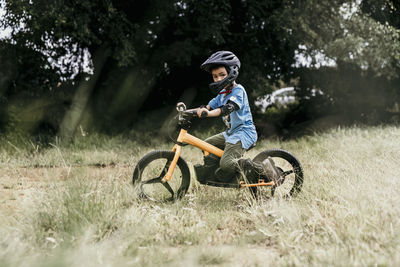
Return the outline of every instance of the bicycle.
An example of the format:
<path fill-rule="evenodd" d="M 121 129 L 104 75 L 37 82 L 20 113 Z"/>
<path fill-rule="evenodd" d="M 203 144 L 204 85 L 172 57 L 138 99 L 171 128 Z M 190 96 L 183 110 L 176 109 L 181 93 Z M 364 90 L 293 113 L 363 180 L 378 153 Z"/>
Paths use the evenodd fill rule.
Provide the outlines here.
<path fill-rule="evenodd" d="M 139 196 L 145 198 L 155 201 L 168 201 L 180 199 L 187 193 L 190 185 L 191 174 L 187 163 L 181 156 L 182 147 L 186 145 L 192 145 L 202 150 L 205 157 L 211 154 L 221 158 L 224 151 L 188 133 L 191 124 L 191 120 L 197 116 L 197 110 L 186 110 L 186 106 L 182 103 L 178 103 L 177 107 L 178 115 L 174 118 L 177 118 L 180 131 L 177 139 L 172 141 L 176 142 L 171 151 L 165 150 L 158 150 L 149 152 L 140 159 L 135 168 L 133 174 L 133 184 L 138 185 L 139 191 Z M 258 162 L 262 162 L 270 157 L 274 160 L 276 166 L 280 174 L 279 184 L 272 181 L 266 181 L 259 179 L 257 183 L 249 183 L 246 179 L 242 179 L 236 183 L 222 183 L 209 180 L 202 183 L 209 186 L 229 188 L 250 189 L 253 195 L 259 195 L 261 188 L 269 187 L 271 195 L 274 196 L 277 190 L 280 190 L 280 195 L 284 197 L 292 196 L 300 191 L 304 180 L 303 171 L 302 167 L 298 159 L 288 151 L 281 149 L 269 149 L 259 153 L 254 157 L 253 161 Z"/>

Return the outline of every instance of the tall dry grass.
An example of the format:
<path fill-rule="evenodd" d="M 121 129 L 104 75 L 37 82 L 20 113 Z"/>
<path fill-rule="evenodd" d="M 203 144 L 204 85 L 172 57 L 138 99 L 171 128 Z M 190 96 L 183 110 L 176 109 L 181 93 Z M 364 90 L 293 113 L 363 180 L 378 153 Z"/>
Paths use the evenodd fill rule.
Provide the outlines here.
<path fill-rule="evenodd" d="M 3 185 L 17 181 L 8 190 L 17 191 L 26 185 L 22 196 L 16 196 L 13 205 L 7 205 L 11 200 L 3 200 L 0 222 L 0 265 L 5 266 L 155 266 L 201 266 L 206 265 L 229 266 L 284 266 L 301 265 L 334 266 L 395 266 L 400 264 L 400 186 L 398 160 L 400 156 L 400 129 L 394 127 L 352 128 L 333 130 L 324 134 L 317 134 L 290 141 L 264 140 L 247 154 L 252 157 L 265 148 L 280 147 L 293 152 L 303 164 L 305 179 L 302 193 L 292 199 L 265 199 L 255 200 L 245 191 L 204 187 L 193 181 L 189 192 L 183 200 L 167 204 L 154 203 L 138 199 L 130 181 L 135 163 L 152 148 L 121 138 L 88 137 L 88 141 L 80 140 L 72 146 L 61 147 L 56 144 L 47 148 L 29 148 L 0 145 L 0 178 Z M 201 152 L 185 146 L 183 156 L 188 162 L 200 162 Z M 156 143 L 157 147 L 170 148 L 170 144 Z M 36 183 L 26 182 L 34 175 Z"/>

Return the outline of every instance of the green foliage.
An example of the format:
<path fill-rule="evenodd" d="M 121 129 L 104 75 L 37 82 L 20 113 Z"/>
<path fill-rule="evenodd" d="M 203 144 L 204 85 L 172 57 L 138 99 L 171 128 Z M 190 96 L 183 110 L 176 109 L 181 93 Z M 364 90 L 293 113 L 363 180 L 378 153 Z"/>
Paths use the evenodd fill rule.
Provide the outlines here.
<path fill-rule="evenodd" d="M 321 57 L 332 60 L 335 64 L 328 67 L 320 67 L 320 62 L 314 60 L 310 67 L 303 67 L 296 70 L 300 82 L 297 86 L 297 92 L 301 99 L 299 109 L 289 117 L 294 118 L 300 116 L 305 120 L 314 119 L 324 115 L 341 113 L 346 114 L 348 119 L 361 121 L 378 122 L 389 120 L 393 116 L 387 111 L 399 102 L 398 90 L 399 86 L 400 32 L 393 18 L 393 13 L 397 6 L 389 1 L 362 1 L 361 5 L 356 1 L 324 1 L 317 3 L 309 1 L 297 10 L 301 22 L 297 28 L 305 46 L 302 52 L 314 59 Z M 326 97 L 312 103 L 309 100 L 315 90 L 322 91 Z M 325 106 L 325 110 L 320 108 Z"/>
<path fill-rule="evenodd" d="M 14 95 L 18 92 L 23 92 L 24 95 L 29 96 L 35 96 L 40 95 L 44 92 L 55 88 L 55 85 L 58 80 L 58 75 L 56 75 L 49 65 L 46 56 L 38 52 L 33 51 L 26 47 L 13 45 L 4 41 L 0 41 L 0 60 L 2 63 L 0 66 L 0 97 L 7 98 Z"/>
<path fill-rule="evenodd" d="M 361 7 L 362 11 L 368 14 L 373 18 L 383 24 L 388 24 L 400 30 L 400 19 L 399 15 L 400 6 L 400 2 L 393 0 L 365 0 L 361 2 Z"/>
<path fill-rule="evenodd" d="M 325 76 L 325 81 L 317 86 L 334 100 L 336 110 L 352 104 L 341 96 L 356 97 L 362 92 L 347 83 L 335 89 L 331 88 L 338 75 L 346 72 L 347 65 L 354 65 L 355 77 L 364 77 L 361 83 L 366 84 L 373 78 L 386 80 L 389 85 L 383 90 L 392 92 L 399 75 L 400 49 L 399 25 L 396 13 L 399 9 L 397 2 L 389 0 L 371 1 L 342 0 L 306 1 L 231 1 L 219 2 L 210 0 L 200 1 L 188 0 L 114 1 L 110 0 L 92 1 L 46 1 L 42 0 L 26 1 L 6 0 L 3 4 L 6 14 L 0 23 L 0 27 L 10 27 L 12 31 L 11 39 L 3 41 L 2 54 L 9 55 L 15 50 L 21 63 L 33 65 L 27 72 L 10 57 L 4 57 L 5 67 L 0 70 L 7 77 L 0 81 L 2 102 L 26 89 L 34 95 L 43 95 L 43 89 L 57 90 L 57 82 L 61 80 L 69 90 L 65 103 L 73 105 L 74 93 L 91 77 L 91 89 L 88 93 L 88 101 L 82 101 L 76 121 L 69 132 L 73 133 L 79 123 L 88 128 L 110 131 L 120 131 L 133 124 L 140 112 L 146 112 L 162 106 L 174 104 L 189 93 L 191 105 L 205 104 L 212 96 L 205 87 L 211 78 L 197 67 L 215 50 L 231 50 L 240 57 L 243 65 L 238 81 L 244 85 L 252 102 L 255 97 L 268 93 L 282 81 L 288 83 L 293 79 L 305 80 L 300 84 L 308 84 L 308 80 L 319 73 L 320 57 L 334 61 L 337 65 Z M 311 66 L 298 70 L 296 66 L 296 55 L 300 53 L 311 58 Z M 309 85 L 298 90 L 303 98 L 309 97 Z M 3 110 L 1 114 L 3 125 L 7 120 L 7 111 Z M 368 92 L 381 90 L 376 88 L 363 91 Z M 391 98 L 385 102 L 391 106 Z M 388 98 L 398 95 L 389 93 Z M 301 106 L 308 101 L 300 101 Z M 380 106 L 383 110 L 389 106 Z"/>
<path fill-rule="evenodd" d="M 338 62 L 344 62 L 354 64 L 360 67 L 361 69 L 370 71 L 372 75 L 383 76 L 390 78 L 395 78 L 398 76 L 396 72 L 396 67 L 400 58 L 400 31 L 387 23 L 378 21 L 374 19 L 367 13 L 363 13 L 364 1 L 362 6 L 356 1 L 317 1 L 309 1 L 295 11 L 300 22 L 298 26 L 293 25 L 298 32 L 300 44 L 302 42 L 307 48 L 305 52 L 315 57 L 315 52 L 320 52 L 328 58 L 332 59 Z M 391 1 L 381 1 L 379 5 L 385 6 Z M 379 12 L 375 10 L 373 12 Z"/>
<path fill-rule="evenodd" d="M 316 118 L 322 115 L 335 114 L 346 114 L 347 118 L 353 121 L 359 120 L 365 122 L 378 123 L 389 120 L 391 116 L 389 109 L 399 101 L 398 94 L 399 79 L 391 80 L 384 76 L 376 77 L 372 71 L 367 72 L 360 69 L 357 65 L 340 62 L 336 68 L 326 67 L 322 67 L 318 69 L 300 69 L 298 73 L 302 78 L 299 84 L 297 93 L 301 98 L 301 106 L 308 106 L 309 111 L 303 114 L 308 115 L 309 119 Z M 324 94 L 318 99 L 309 96 L 313 93 L 320 91 Z M 316 101 L 310 107 L 311 101 Z"/>
<path fill-rule="evenodd" d="M 15 1 L 11 0 L 6 2 L 5 7 L 7 11 L 3 25 L 12 27 L 13 31 L 12 36 L 13 41 L 18 44 L 21 43 L 34 50 L 46 53 L 47 57 L 56 62 L 62 57 L 67 57 L 65 61 L 61 63 L 59 74 L 63 77 L 67 77 L 75 72 L 75 68 L 79 68 L 79 72 L 82 72 L 83 58 L 84 49 L 89 49 L 93 54 L 99 46 L 105 45 L 111 49 L 111 53 L 118 59 L 121 65 L 132 63 L 135 56 L 135 51 L 133 47 L 133 23 L 129 22 L 124 14 L 116 9 L 111 1 L 101 1 L 97 2 L 87 1 Z"/>

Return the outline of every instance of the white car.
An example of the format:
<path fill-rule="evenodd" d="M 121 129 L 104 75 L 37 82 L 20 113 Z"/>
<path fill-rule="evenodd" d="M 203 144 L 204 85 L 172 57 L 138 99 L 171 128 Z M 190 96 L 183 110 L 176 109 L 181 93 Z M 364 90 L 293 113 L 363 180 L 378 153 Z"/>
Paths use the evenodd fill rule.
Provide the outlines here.
<path fill-rule="evenodd" d="M 296 99 L 294 87 L 286 87 L 277 90 L 271 93 L 259 98 L 255 101 L 255 106 L 260 107 L 262 112 L 266 112 L 265 111 L 268 107 L 273 106 L 273 105 L 278 107 L 285 106 L 289 104 L 294 103 Z"/>

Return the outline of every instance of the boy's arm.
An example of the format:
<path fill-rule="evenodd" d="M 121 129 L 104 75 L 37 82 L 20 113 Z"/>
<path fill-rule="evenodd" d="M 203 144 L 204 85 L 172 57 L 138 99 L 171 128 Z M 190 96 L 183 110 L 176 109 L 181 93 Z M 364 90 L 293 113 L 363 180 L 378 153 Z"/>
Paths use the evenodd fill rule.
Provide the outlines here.
<path fill-rule="evenodd" d="M 197 112 L 199 110 L 203 108 L 207 108 L 205 109 L 210 110 L 211 109 L 209 105 L 205 106 L 203 105 L 197 108 L 189 109 L 185 110 L 191 112 L 196 111 Z"/>
<path fill-rule="evenodd" d="M 210 106 L 208 105 L 204 108 L 200 108 L 197 110 L 197 114 L 199 118 L 202 117 L 216 117 L 221 116 L 219 115 L 225 116 L 229 114 L 234 111 L 239 109 L 239 107 L 235 102 L 229 101 L 228 102 L 228 103 L 221 107 L 214 109 L 210 111 Z M 201 115 L 203 112 L 207 113 L 207 116 L 201 116 Z"/>
<path fill-rule="evenodd" d="M 200 106 L 200 107 L 188 110 L 189 111 L 196 111 L 199 118 L 204 117 L 214 117 L 219 116 L 221 112 L 219 108 L 212 110 L 211 109 L 210 105 L 205 105 L 207 106 Z M 200 115 L 204 112 L 208 115 L 204 116 Z"/>
<path fill-rule="evenodd" d="M 219 108 L 211 110 L 209 105 L 208 105 L 204 108 L 200 108 L 197 110 L 197 114 L 199 118 L 204 117 L 216 117 L 220 115 L 221 113 L 221 109 Z M 204 111 L 207 115 L 205 116 L 201 116 L 201 115 Z"/>
<path fill-rule="evenodd" d="M 195 111 L 196 112 L 198 117 L 200 118 L 203 117 L 200 115 L 204 112 L 205 112 L 209 115 L 206 116 L 203 116 L 204 117 L 210 117 L 209 113 L 210 115 L 210 113 L 213 114 L 217 113 L 215 111 L 215 110 L 210 111 L 211 107 L 208 105 L 205 106 L 203 105 L 201 106 L 200 107 L 186 110 L 186 111 L 191 112 Z M 217 116 L 219 116 L 219 114 L 217 115 L 212 116 L 212 117 Z M 218 110 L 220 109 L 215 109 Z"/>

